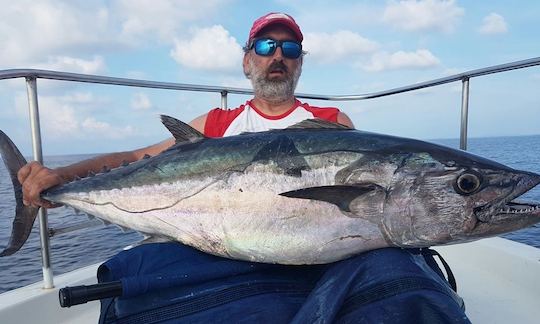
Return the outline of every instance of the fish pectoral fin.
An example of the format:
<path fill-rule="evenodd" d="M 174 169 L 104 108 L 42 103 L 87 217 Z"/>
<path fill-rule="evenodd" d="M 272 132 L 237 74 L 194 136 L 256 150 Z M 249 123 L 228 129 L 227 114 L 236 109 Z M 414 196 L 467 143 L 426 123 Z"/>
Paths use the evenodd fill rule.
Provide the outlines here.
<path fill-rule="evenodd" d="M 158 243 L 171 242 L 171 239 L 166 237 L 161 236 L 149 235 L 145 234 L 143 240 L 142 239 L 139 243 L 138 241 L 138 245 L 154 243 Z"/>
<path fill-rule="evenodd" d="M 202 140 L 206 138 L 204 135 L 194 128 L 187 124 L 173 117 L 165 115 L 161 115 L 161 120 L 163 124 L 171 133 L 175 139 L 177 144 L 180 143 L 193 143 Z"/>
<path fill-rule="evenodd" d="M 365 185 L 346 185 L 324 186 L 306 188 L 282 193 L 279 195 L 292 198 L 308 199 L 322 201 L 334 204 L 344 212 L 351 212 L 351 202 L 355 199 L 372 191 L 377 190 L 378 186 L 371 184 L 367 184 Z"/>
<path fill-rule="evenodd" d="M 123 233 L 126 233 L 131 231 L 131 229 L 127 227 L 121 225 L 115 224 L 118 228 L 120 228 Z"/>

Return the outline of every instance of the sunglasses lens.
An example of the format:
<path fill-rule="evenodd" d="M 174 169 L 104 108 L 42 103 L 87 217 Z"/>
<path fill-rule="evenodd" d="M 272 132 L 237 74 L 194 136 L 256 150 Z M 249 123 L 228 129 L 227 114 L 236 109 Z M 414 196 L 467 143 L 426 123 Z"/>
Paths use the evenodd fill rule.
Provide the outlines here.
<path fill-rule="evenodd" d="M 296 59 L 297 58 L 301 55 L 302 49 L 301 50 L 301 45 L 295 42 L 288 41 L 284 41 L 286 42 L 283 42 L 281 48 L 282 46 L 283 55 L 288 58 Z"/>
<path fill-rule="evenodd" d="M 272 55 L 275 51 L 277 46 L 276 47 L 276 42 L 270 39 L 260 39 L 255 42 L 254 47 L 256 54 L 263 56 L 268 56 Z"/>
<path fill-rule="evenodd" d="M 296 42 L 292 41 L 276 41 L 272 39 L 259 39 L 254 42 L 253 47 L 256 54 L 263 56 L 269 56 L 273 55 L 278 46 L 282 48 L 283 56 L 293 59 L 297 59 L 302 54 L 302 48 L 300 44 Z"/>

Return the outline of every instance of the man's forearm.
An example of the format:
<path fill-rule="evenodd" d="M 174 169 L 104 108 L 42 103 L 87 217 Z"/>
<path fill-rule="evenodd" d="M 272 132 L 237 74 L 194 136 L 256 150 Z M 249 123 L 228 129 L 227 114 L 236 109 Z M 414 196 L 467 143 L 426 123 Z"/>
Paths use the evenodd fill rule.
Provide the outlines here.
<path fill-rule="evenodd" d="M 142 159 L 146 155 L 155 156 L 175 143 L 174 138 L 169 138 L 159 143 L 132 151 L 128 151 L 112 153 L 97 156 L 93 158 L 81 161 L 77 163 L 63 167 L 58 168 L 54 170 L 59 175 L 66 181 L 71 181 L 76 177 L 86 177 L 89 172 L 97 173 L 102 172 L 104 168 L 111 169 L 121 166 L 125 162 L 130 163 Z"/>
<path fill-rule="evenodd" d="M 122 152 L 106 154 L 72 164 L 67 166 L 56 168 L 55 170 L 67 183 L 77 177 L 86 177 L 91 172 L 96 173 L 103 172 L 104 168 L 110 169 L 118 167 L 123 163 L 136 161 L 137 159 L 136 155 L 132 152 L 128 151 L 129 152 Z"/>

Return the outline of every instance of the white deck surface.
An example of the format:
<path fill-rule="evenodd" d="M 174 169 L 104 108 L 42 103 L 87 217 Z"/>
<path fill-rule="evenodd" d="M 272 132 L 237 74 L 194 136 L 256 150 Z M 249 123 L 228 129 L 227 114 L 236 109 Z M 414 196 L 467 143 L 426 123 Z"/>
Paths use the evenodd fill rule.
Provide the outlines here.
<path fill-rule="evenodd" d="M 55 277 L 54 281 L 56 288 L 52 289 L 42 289 L 42 282 L 40 282 L 4 293 L 0 295 L 0 323 L 5 324 L 15 324 L 38 323 L 42 324 L 55 323 L 71 323 L 75 324 L 94 323 L 98 323 L 99 313 L 99 302 L 92 302 L 68 308 L 61 308 L 59 303 L 58 290 L 66 286 L 72 286 L 92 284 L 97 282 L 96 275 L 99 264 L 95 264 L 60 276 Z"/>
<path fill-rule="evenodd" d="M 458 292 L 464 299 L 466 304 L 466 312 L 473 323 L 521 323 L 540 323 L 540 249 L 500 238 L 490 238 L 471 243 L 436 248 L 443 256 L 450 265 L 457 280 Z"/>
<path fill-rule="evenodd" d="M 459 293 L 465 300 L 468 315 L 473 323 L 487 323 L 491 324 L 504 323 L 540 323 L 540 249 L 498 238 L 492 238 L 470 243 L 436 248 L 444 257 L 450 265 L 457 280 Z M 44 290 L 39 283 L 11 291 L 0 295 L 0 322 L 20 324 L 27 323 L 97 323 L 99 311 L 99 302 L 93 302 L 68 308 L 60 308 L 58 300 L 58 288 L 95 283 L 97 264 L 55 278 L 56 289 Z"/>

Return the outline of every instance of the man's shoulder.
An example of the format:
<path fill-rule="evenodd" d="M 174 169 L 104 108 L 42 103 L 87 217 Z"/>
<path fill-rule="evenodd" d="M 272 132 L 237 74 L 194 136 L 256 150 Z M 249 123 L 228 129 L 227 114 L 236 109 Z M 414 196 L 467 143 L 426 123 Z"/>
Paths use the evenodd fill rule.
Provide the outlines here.
<path fill-rule="evenodd" d="M 226 108 L 226 109 L 218 107 L 211 109 L 208 113 L 208 115 L 213 115 L 223 117 L 221 116 L 226 116 L 237 115 L 244 111 L 246 107 L 246 104 L 243 104 L 239 106 L 234 108 Z"/>
<path fill-rule="evenodd" d="M 234 114 L 242 111 L 243 109 L 243 107 L 238 107 L 231 109 L 225 109 L 218 107 L 212 109 L 206 114 L 211 115 L 219 115 L 221 116 Z"/>
<path fill-rule="evenodd" d="M 316 110 L 323 109 L 338 110 L 339 112 L 339 108 L 331 106 L 322 106 L 324 107 L 316 106 L 312 105 L 306 102 L 299 102 L 299 107 L 302 107 L 306 109 L 311 109 Z"/>
<path fill-rule="evenodd" d="M 205 135 L 213 137 L 221 137 L 224 133 L 227 128 L 232 122 L 236 118 L 245 110 L 246 106 L 245 104 L 238 107 L 231 109 L 215 108 L 209 111 L 206 117 L 205 126 Z"/>
<path fill-rule="evenodd" d="M 323 107 L 313 106 L 307 103 L 300 103 L 297 108 L 302 108 L 304 109 L 313 115 L 313 117 L 319 118 L 334 122 L 337 122 L 338 114 L 339 116 L 340 112 L 339 108 L 335 107 Z"/>

